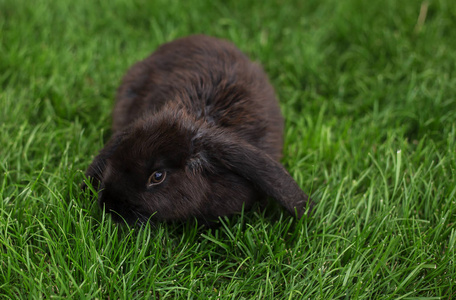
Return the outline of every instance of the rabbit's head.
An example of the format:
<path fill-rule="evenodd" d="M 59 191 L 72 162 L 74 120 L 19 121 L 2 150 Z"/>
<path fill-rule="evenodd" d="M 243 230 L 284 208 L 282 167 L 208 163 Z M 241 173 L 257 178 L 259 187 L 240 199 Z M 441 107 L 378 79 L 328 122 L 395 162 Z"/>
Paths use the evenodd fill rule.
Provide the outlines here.
<path fill-rule="evenodd" d="M 196 119 L 184 109 L 171 105 L 166 105 L 160 111 L 137 120 L 125 130 L 114 134 L 91 164 L 86 174 L 99 191 L 99 204 L 112 214 L 114 219 L 118 221 L 124 220 L 131 223 L 137 220 L 144 222 L 148 220 L 157 221 L 184 220 L 190 217 L 195 217 L 206 221 L 241 211 L 244 204 L 247 208 L 255 201 L 267 195 L 273 197 L 291 213 L 302 217 L 307 207 L 307 197 L 280 163 L 276 161 L 259 149 L 239 138 L 235 132 L 213 126 L 205 121 Z"/>

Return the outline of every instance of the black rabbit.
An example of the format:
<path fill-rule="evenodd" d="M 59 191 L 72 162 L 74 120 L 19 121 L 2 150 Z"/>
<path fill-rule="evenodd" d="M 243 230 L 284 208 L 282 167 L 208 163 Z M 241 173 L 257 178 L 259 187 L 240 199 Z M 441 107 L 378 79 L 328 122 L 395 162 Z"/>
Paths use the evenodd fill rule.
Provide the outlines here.
<path fill-rule="evenodd" d="M 244 204 L 247 209 L 256 201 L 263 200 L 268 196 L 274 198 L 292 214 L 301 217 L 313 204 L 279 162 L 283 141 L 283 120 L 273 89 L 261 67 L 253 63 L 230 42 L 202 35 L 195 35 L 164 44 L 148 58 L 135 64 L 127 73 L 117 93 L 117 101 L 113 113 L 112 136 L 85 173 L 92 181 L 93 186 L 99 190 L 99 204 L 112 214 L 115 221 L 135 222 L 181 220 L 193 217 L 206 221 L 241 211 Z"/>

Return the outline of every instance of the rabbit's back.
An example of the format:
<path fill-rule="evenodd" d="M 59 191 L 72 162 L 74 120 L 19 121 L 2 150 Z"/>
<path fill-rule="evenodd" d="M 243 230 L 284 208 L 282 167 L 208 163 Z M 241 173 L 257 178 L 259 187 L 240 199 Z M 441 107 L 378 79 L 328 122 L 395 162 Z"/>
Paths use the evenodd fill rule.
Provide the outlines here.
<path fill-rule="evenodd" d="M 117 93 L 117 100 L 113 115 L 113 132 L 120 131 L 145 114 L 152 114 L 160 110 L 166 103 L 173 102 L 178 107 L 183 107 L 197 119 L 201 119 L 208 123 L 231 131 L 251 144 L 265 151 L 275 159 L 280 158 L 282 143 L 283 120 L 273 89 L 261 67 L 253 63 L 239 50 L 232 44 L 226 41 L 202 35 L 197 35 L 176 40 L 159 47 L 152 55 L 137 63 L 127 72 Z"/>

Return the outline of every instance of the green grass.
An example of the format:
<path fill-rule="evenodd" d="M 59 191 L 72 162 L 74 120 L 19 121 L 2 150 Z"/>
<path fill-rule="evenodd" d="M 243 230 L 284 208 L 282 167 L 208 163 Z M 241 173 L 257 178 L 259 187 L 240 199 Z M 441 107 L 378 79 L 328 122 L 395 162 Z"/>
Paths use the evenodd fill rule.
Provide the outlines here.
<path fill-rule="evenodd" d="M 314 0 L 302 1 L 219 1 L 200 0 L 178 1 L 0 0 L 0 298 L 199 299 L 450 299 L 456 296 L 456 2 L 451 0 L 411 1 Z M 286 138 L 283 163 L 304 190 L 310 193 L 318 204 L 314 216 L 297 221 L 273 203 L 263 213 L 257 209 L 223 220 L 220 228 L 208 230 L 194 224 L 159 224 L 154 227 L 132 228 L 116 225 L 99 210 L 93 198 L 79 189 L 86 168 L 109 135 L 110 116 L 115 90 L 122 75 L 131 64 L 152 52 L 159 44 L 192 33 L 204 33 L 230 39 L 253 59 L 262 63 L 276 89 L 286 121 Z M 422 4 L 427 11 L 424 23 L 418 18 Z"/>

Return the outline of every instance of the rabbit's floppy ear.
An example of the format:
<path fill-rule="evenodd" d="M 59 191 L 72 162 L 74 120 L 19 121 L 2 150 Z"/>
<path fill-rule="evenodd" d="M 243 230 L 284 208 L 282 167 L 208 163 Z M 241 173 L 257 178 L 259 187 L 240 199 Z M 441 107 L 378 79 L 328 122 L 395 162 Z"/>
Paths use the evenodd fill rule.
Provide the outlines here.
<path fill-rule="evenodd" d="M 117 133 L 112 136 L 108 141 L 104 147 L 94 159 L 86 171 L 85 175 L 95 189 L 98 190 L 103 177 L 103 174 L 106 168 L 106 160 L 111 157 L 114 152 L 117 148 L 121 142 L 124 135 L 124 133 Z M 87 188 L 86 184 L 83 184 L 83 189 Z"/>
<path fill-rule="evenodd" d="M 228 169 L 252 182 L 257 188 L 269 196 L 275 199 L 293 215 L 302 217 L 307 209 L 311 210 L 313 203 L 309 197 L 303 192 L 295 181 L 281 164 L 259 149 L 252 145 L 223 130 L 212 128 L 207 128 L 200 131 L 196 138 L 201 145 L 205 155 L 218 162 Z"/>

